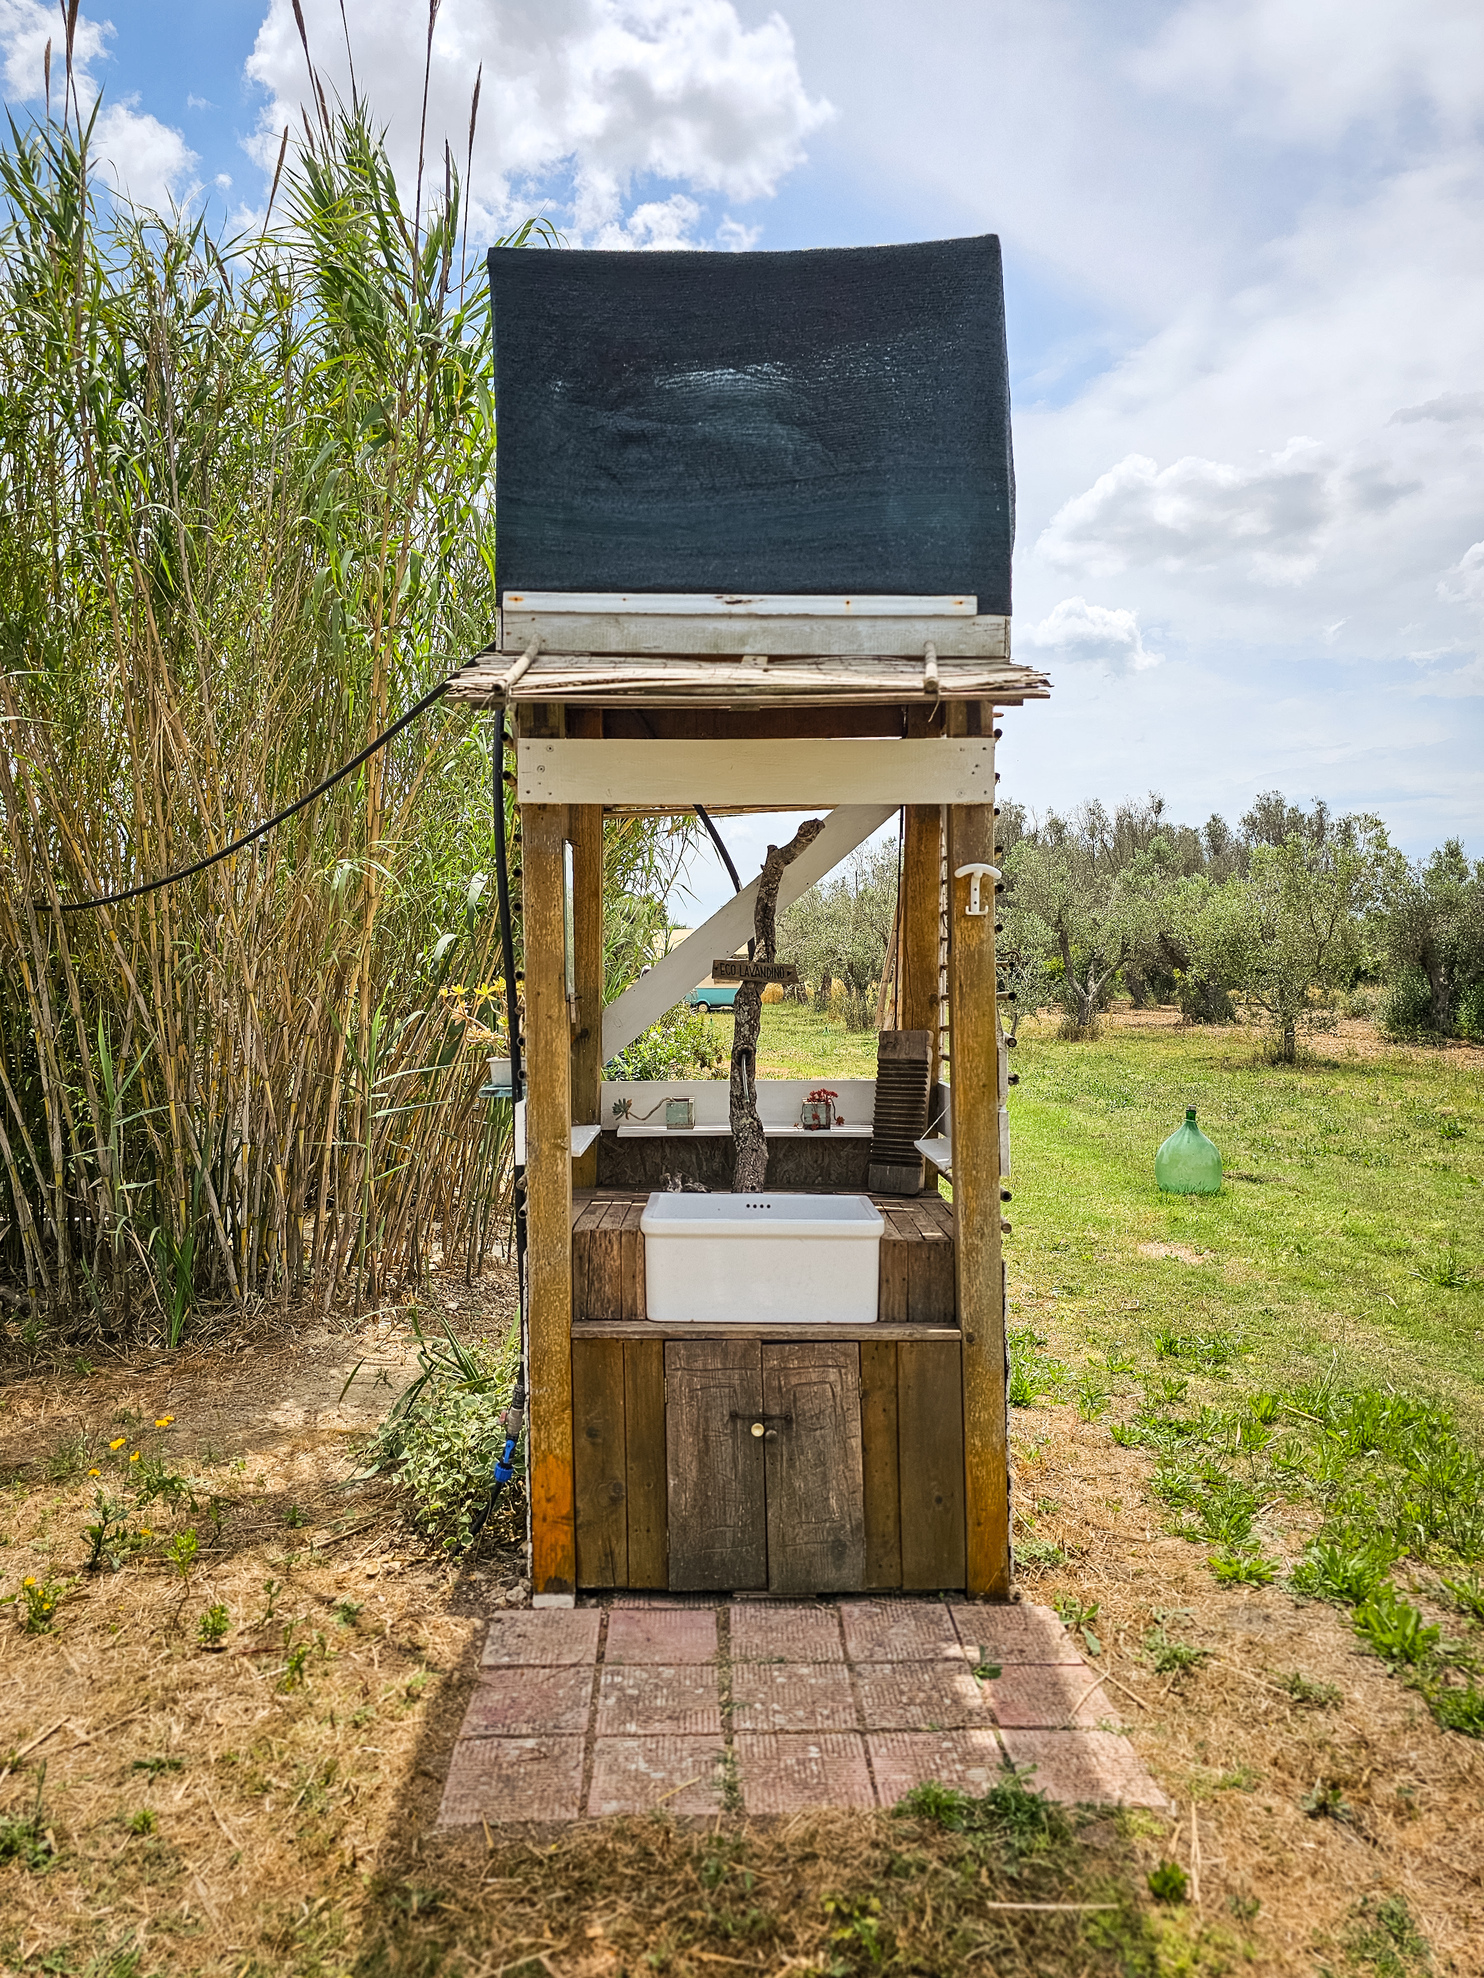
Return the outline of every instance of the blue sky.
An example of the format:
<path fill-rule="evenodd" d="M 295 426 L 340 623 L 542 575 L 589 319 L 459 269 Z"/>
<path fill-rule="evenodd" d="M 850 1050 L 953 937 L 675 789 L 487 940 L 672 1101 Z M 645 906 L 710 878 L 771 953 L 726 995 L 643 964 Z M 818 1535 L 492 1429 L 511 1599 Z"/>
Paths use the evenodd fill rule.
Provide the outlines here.
<path fill-rule="evenodd" d="M 488 234 L 540 204 L 583 244 L 798 247 L 999 232 L 1005 247 L 1019 490 L 1015 647 L 1053 675 L 1054 699 L 1007 718 L 1003 788 L 1036 810 L 1160 789 L 1177 817 L 1237 816 L 1260 788 L 1381 812 L 1410 852 L 1457 833 L 1484 853 L 1484 143 L 1484 11 L 1470 0 L 918 0 L 782 0 L 778 9 L 746 0 L 443 0 L 434 43 L 430 128 L 463 152 L 474 71 L 485 65 L 472 193 Z M 135 197 L 210 200 L 226 215 L 260 208 L 281 125 L 296 114 L 305 74 L 289 0 L 212 0 L 208 6 L 128 2 L 85 10 L 78 41 L 86 77 L 105 90 L 105 147 Z M 346 0 L 357 72 L 405 172 L 415 158 L 425 22 L 399 0 Z M 40 97 L 40 46 L 60 17 L 36 0 L 0 0 L 0 50 L 12 108 Z M 303 0 L 315 59 L 335 87 L 347 83 L 338 0 Z M 767 827 L 739 820 L 729 828 L 749 862 Z M 716 901 L 718 881 L 697 866 L 697 911 Z"/>

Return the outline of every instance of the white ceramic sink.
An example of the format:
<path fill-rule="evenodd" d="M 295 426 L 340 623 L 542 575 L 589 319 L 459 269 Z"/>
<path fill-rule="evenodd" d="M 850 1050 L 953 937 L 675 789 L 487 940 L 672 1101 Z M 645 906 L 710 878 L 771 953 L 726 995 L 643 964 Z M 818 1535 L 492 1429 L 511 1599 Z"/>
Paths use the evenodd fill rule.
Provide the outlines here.
<path fill-rule="evenodd" d="M 663 1324 L 796 1323 L 872 1323 L 878 1309 L 878 1251 L 885 1222 L 865 1195 L 783 1194 L 691 1194 L 651 1193 L 642 1216 L 648 1319 Z"/>

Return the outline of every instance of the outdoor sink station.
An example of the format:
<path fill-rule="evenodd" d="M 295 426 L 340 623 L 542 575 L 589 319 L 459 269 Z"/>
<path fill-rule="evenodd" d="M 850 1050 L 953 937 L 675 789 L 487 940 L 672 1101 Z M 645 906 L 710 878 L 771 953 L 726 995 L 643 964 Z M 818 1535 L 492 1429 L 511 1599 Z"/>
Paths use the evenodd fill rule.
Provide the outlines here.
<path fill-rule="evenodd" d="M 522 832 L 525 1037 L 511 1042 L 524 1196 L 532 1579 L 537 1604 L 571 1603 L 580 1587 L 823 1593 L 904 1587 L 1008 1598 L 1011 1583 L 1002 1230 L 1006 1049 L 996 1011 L 995 712 L 1047 694 L 1046 679 L 1009 657 L 1013 492 L 999 243 L 985 238 L 881 249 L 749 254 L 493 251 L 490 256 L 500 428 L 498 636 L 448 692 L 497 711 L 496 791 L 512 753 Z M 768 1080 L 754 1075 L 762 983 L 788 973 L 772 953 L 773 917 L 900 812 L 904 863 L 875 1080 Z M 704 808 L 793 813 L 757 879 L 604 1008 L 602 870 L 604 817 Z M 731 1081 L 605 1082 L 603 1067 L 699 983 L 738 982 Z"/>

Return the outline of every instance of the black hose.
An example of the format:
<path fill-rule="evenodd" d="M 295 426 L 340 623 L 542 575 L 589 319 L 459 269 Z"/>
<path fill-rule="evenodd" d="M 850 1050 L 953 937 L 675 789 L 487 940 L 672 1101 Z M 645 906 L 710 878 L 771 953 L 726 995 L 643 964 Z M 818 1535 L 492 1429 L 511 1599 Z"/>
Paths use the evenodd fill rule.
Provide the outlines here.
<path fill-rule="evenodd" d="M 60 905 L 61 913 L 73 913 L 128 901 L 198 874 L 260 838 L 301 811 L 360 766 L 407 727 L 448 690 L 449 680 L 440 683 L 358 754 L 289 807 L 211 855 L 148 882 L 116 893 Z"/>

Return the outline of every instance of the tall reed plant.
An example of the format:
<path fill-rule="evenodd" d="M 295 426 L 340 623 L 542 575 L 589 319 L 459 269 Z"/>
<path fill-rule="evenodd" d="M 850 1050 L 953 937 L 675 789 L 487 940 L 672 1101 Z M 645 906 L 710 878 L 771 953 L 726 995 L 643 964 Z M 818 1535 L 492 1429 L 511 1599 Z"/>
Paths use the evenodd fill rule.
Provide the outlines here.
<path fill-rule="evenodd" d="M 460 177 L 448 152 L 409 212 L 364 106 L 333 107 L 322 94 L 320 116 L 283 150 L 265 225 L 229 240 L 196 219 L 135 213 L 98 188 L 85 119 L 14 125 L 0 157 L 0 725 L 0 1301 L 116 1335 L 183 1336 L 200 1306 L 368 1297 L 425 1267 L 435 1245 L 474 1273 L 505 1224 L 510 1115 L 479 1096 L 485 1056 L 502 1047 L 491 806 L 498 789 L 519 854 L 512 791 L 491 773 L 491 719 L 439 703 L 364 767 L 255 845 L 174 886 L 83 913 L 63 909 L 205 858 L 348 760 L 493 632 L 495 416 L 486 289 L 465 248 Z M 652 824 L 610 832 L 613 884 L 642 920 L 672 865 Z"/>

